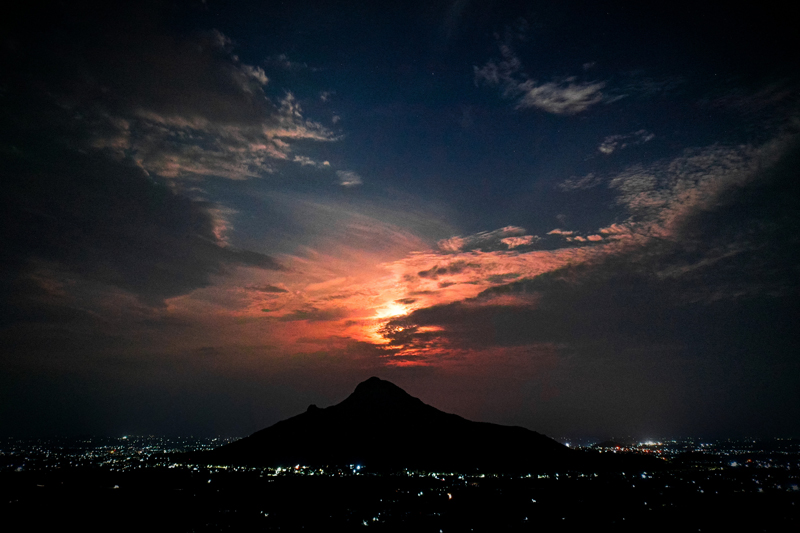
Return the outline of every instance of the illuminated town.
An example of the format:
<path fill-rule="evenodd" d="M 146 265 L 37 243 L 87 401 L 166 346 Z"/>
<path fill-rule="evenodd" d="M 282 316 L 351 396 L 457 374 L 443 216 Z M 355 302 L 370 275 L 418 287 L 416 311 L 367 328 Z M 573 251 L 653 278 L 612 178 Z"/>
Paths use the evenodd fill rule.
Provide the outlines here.
<path fill-rule="evenodd" d="M 426 533 L 571 532 L 589 533 L 800 532 L 800 31 L 787 2 L 448 0 L 62 1 L 11 3 L 0 24 L 0 532 L 58 532 L 369 531 Z"/>
<path fill-rule="evenodd" d="M 798 523 L 800 504 L 800 439 L 743 439 L 705 440 L 686 438 L 624 444 L 613 441 L 577 444 L 563 440 L 572 447 L 599 454 L 648 454 L 664 460 L 664 469 L 639 472 L 549 472 L 544 473 L 442 472 L 408 470 L 374 472 L 364 465 L 254 467 L 196 464 L 176 460 L 181 454 L 209 450 L 237 439 L 227 438 L 125 436 L 116 438 L 42 439 L 4 439 L 0 451 L 0 474 L 4 514 L 12 516 L 53 503 L 68 514 L 78 512 L 67 503 L 78 497 L 103 502 L 108 513 L 122 505 L 160 501 L 141 515 L 167 510 L 180 530 L 219 530 L 229 528 L 296 529 L 310 527 L 376 528 L 386 530 L 418 527 L 431 530 L 460 531 L 497 529 L 514 530 L 562 522 L 574 525 L 606 524 L 630 528 L 652 523 L 677 526 L 686 513 L 701 513 L 694 519 L 701 529 L 733 520 L 752 521 L 767 531 Z"/>

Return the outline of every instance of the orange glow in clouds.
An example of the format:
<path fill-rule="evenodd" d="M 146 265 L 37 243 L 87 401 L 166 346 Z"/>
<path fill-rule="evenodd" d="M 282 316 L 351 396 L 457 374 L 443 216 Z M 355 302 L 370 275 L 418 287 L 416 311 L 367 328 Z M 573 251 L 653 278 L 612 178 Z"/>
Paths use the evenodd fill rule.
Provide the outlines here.
<path fill-rule="evenodd" d="M 253 343 L 270 343 L 286 354 L 330 351 L 332 346 L 350 346 L 352 342 L 371 345 L 385 353 L 389 364 L 413 364 L 414 357 L 445 358 L 452 350 L 438 326 L 418 327 L 412 324 L 416 340 L 413 346 L 404 344 L 403 325 L 397 325 L 389 332 L 385 328 L 390 321 L 409 315 L 416 310 L 470 300 L 472 306 L 497 303 L 498 295 L 476 300 L 487 289 L 530 278 L 570 265 L 578 264 L 616 252 L 625 245 L 623 240 L 606 240 L 590 246 L 577 246 L 548 250 L 525 250 L 524 246 L 536 240 L 520 234 L 504 250 L 458 252 L 456 243 L 443 250 L 409 251 L 410 244 L 417 244 L 404 239 L 394 252 L 383 247 L 380 253 L 362 249 L 332 247 L 329 254 L 309 250 L 304 256 L 286 256 L 278 258 L 288 269 L 280 272 L 265 272 L 254 269 L 241 269 L 236 278 L 228 278 L 225 284 L 198 291 L 187 297 L 172 300 L 171 305 L 194 313 L 233 315 L 246 322 Z M 502 296 L 504 305 L 533 305 L 532 295 L 513 293 Z M 393 255 L 401 259 L 385 260 Z"/>
<path fill-rule="evenodd" d="M 408 314 L 409 310 L 404 306 L 393 302 L 388 304 L 383 307 L 378 309 L 377 313 L 374 316 L 375 319 L 383 319 L 392 318 Z"/>

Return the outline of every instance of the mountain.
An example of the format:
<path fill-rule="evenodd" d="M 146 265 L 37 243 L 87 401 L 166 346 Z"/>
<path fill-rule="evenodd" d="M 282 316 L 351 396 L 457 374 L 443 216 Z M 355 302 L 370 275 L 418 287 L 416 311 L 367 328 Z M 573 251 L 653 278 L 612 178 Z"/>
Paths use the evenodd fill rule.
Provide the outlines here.
<path fill-rule="evenodd" d="M 448 414 L 424 403 L 390 382 L 373 377 L 358 385 L 353 393 L 339 404 L 324 409 L 311 405 L 306 412 L 275 424 L 238 441 L 203 454 L 203 463 L 273 466 L 302 464 L 309 465 L 358 464 L 373 468 L 413 468 L 459 470 L 516 470 L 539 471 L 567 468 L 580 462 L 578 453 L 541 434 L 524 428 L 470 421 L 454 414 Z"/>

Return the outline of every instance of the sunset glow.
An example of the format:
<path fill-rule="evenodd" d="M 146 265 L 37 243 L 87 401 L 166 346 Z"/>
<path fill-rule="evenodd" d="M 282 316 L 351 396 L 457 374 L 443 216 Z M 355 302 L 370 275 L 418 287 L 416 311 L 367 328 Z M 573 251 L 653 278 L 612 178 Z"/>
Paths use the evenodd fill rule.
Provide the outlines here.
<path fill-rule="evenodd" d="M 5 18 L 0 91 L 0 158 L 3 168 L 0 327 L 2 359 L 0 426 L 15 434 L 247 434 L 315 405 L 329 405 L 371 375 L 390 380 L 414 395 L 461 416 L 565 435 L 753 434 L 790 435 L 800 428 L 797 380 L 800 211 L 797 206 L 800 103 L 795 25 L 780 9 L 671 3 L 404 2 L 168 2 L 27 4 Z"/>

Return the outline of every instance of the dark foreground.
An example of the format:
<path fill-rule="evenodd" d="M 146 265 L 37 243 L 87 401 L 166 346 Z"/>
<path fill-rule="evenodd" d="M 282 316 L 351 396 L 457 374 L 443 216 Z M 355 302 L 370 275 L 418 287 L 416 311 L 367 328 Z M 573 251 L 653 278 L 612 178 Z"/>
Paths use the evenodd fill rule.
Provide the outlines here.
<path fill-rule="evenodd" d="M 206 472 L 183 469 L 148 468 L 136 471 L 114 472 L 81 469 L 43 472 L 3 472 L 0 478 L 2 520 L 34 531 L 74 525 L 92 531 L 157 529 L 176 531 L 260 530 L 475 531 L 592 530 L 604 525 L 622 531 L 796 531 L 800 522 L 800 492 L 772 486 L 760 492 L 758 480 L 733 474 L 717 475 L 702 470 L 653 474 L 601 474 L 596 477 L 562 474 L 548 478 L 474 477 L 435 477 L 421 474 L 325 476 L 268 476 L 255 472 Z"/>
<path fill-rule="evenodd" d="M 800 531 L 800 467 L 797 440 L 774 440 L 763 445 L 753 442 L 712 445 L 681 444 L 674 455 L 665 445 L 660 448 L 664 468 L 648 472 L 555 472 L 535 474 L 448 473 L 419 471 L 373 472 L 354 464 L 337 468 L 247 468 L 174 463 L 175 452 L 212 448 L 220 442 L 184 441 L 177 443 L 153 437 L 85 440 L 80 443 L 53 441 L 5 441 L 0 452 L 0 509 L 3 531 L 52 530 L 73 526 L 85 531 L 274 531 L 406 531 L 435 532 L 480 531 L 602 531 L 605 525 L 616 531 Z"/>

